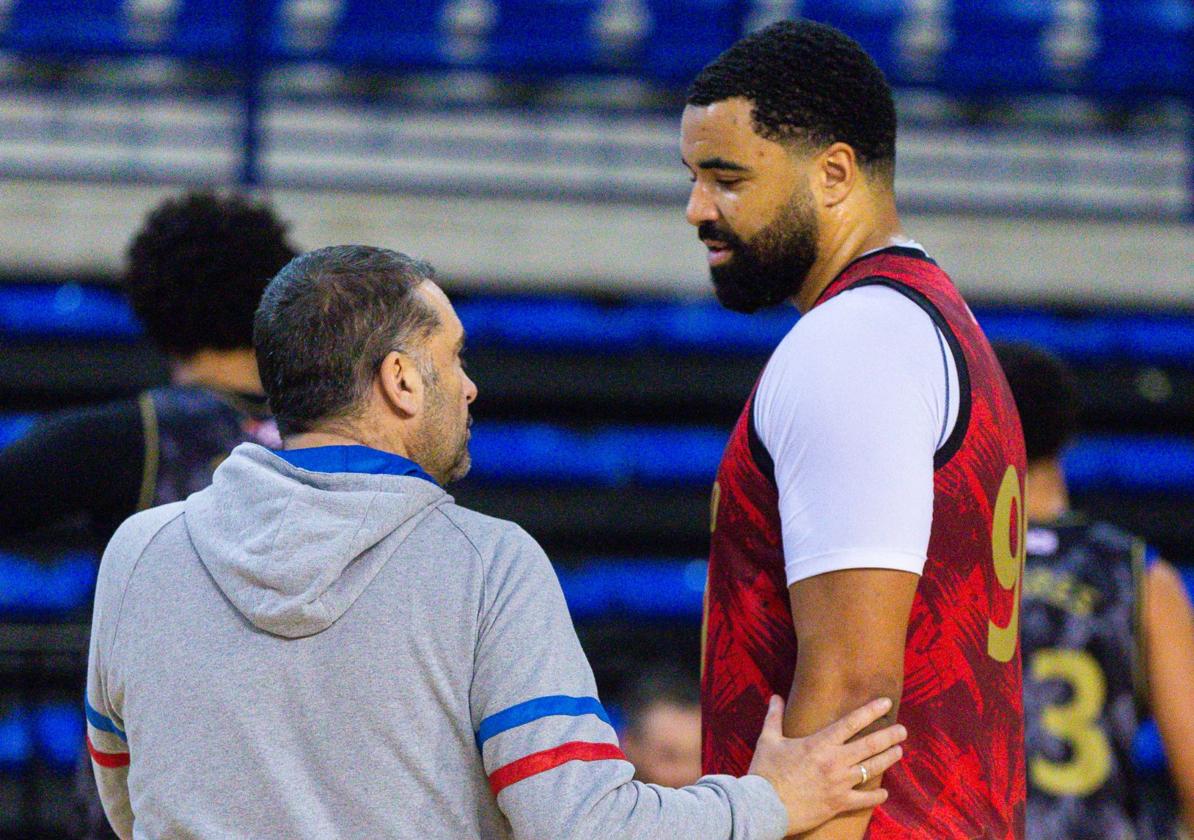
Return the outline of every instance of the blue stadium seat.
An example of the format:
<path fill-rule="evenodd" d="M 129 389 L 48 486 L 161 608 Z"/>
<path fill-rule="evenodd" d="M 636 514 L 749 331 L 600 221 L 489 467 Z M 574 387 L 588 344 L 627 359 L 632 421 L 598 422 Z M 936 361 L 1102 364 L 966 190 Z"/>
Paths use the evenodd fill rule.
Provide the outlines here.
<path fill-rule="evenodd" d="M 1077 491 L 1110 490 L 1133 492 L 1161 491 L 1179 493 L 1194 492 L 1194 443 L 1182 437 L 1172 436 L 1107 435 L 1080 438 L 1063 456 L 1066 474 L 1073 489 Z"/>
<path fill-rule="evenodd" d="M 614 486 L 626 483 L 630 477 L 629 467 L 625 462 L 624 453 L 608 446 L 603 445 L 603 441 L 576 431 L 543 424 L 529 424 L 477 423 L 473 428 L 470 449 L 473 461 L 472 478 L 482 481 L 517 483 L 531 482 L 582 483 L 603 486 Z"/>
<path fill-rule="evenodd" d="M 505 423 L 479 423 L 474 426 L 470 446 L 474 465 L 471 475 L 475 480 L 502 483 L 549 482 L 618 486 L 633 483 L 644 485 L 700 485 L 711 483 L 725 444 L 724 430 L 704 428 L 605 428 L 594 431 L 582 431 L 543 424 Z"/>
<path fill-rule="evenodd" d="M 655 346 L 669 349 L 713 353 L 749 353 L 770 354 L 798 320 L 798 312 L 792 307 L 786 306 L 774 307 L 750 316 L 726 310 L 714 301 L 684 302 L 661 304 L 651 320 Z"/>
<path fill-rule="evenodd" d="M 140 336 L 141 328 L 120 291 L 114 288 L 68 284 L 6 284 L 0 287 L 0 337 L 7 336 L 24 339 L 35 338 L 86 338 L 132 340 Z"/>
<path fill-rule="evenodd" d="M 68 773 L 74 770 L 83 747 L 85 730 L 83 713 L 80 703 L 53 702 L 42 706 L 34 711 L 32 724 L 36 753 L 45 764 L 60 773 Z"/>
<path fill-rule="evenodd" d="M 15 0 L 9 15 L 9 24 L 1 45 L 19 53 L 68 58 L 81 55 L 117 53 L 130 50 L 124 0 Z"/>
<path fill-rule="evenodd" d="M 0 617 L 35 617 L 60 615 L 89 607 L 95 582 L 99 557 L 83 552 L 73 552 L 48 563 L 6 553 L 0 552 Z"/>
<path fill-rule="evenodd" d="M 1054 313 L 1031 310 L 1009 310 L 993 309 L 976 311 L 976 316 L 990 341 L 1026 341 L 1041 346 L 1074 362 L 1089 363 L 1103 361 L 1124 355 L 1123 334 L 1116 316 L 1069 318 Z"/>
<path fill-rule="evenodd" d="M 579 568 L 557 568 L 558 577 L 573 618 L 578 621 L 597 618 L 607 619 L 617 615 L 629 615 L 653 619 L 666 618 L 697 620 L 701 614 L 707 564 L 699 560 L 609 559 L 594 560 Z"/>
<path fill-rule="evenodd" d="M 34 752 L 34 741 L 30 716 L 24 708 L 8 708 L 5 713 L 0 713 L 0 770 L 13 770 L 20 769 L 32 759 Z"/>
<path fill-rule="evenodd" d="M 497 0 L 497 14 L 483 62 L 487 68 L 498 72 L 531 77 L 590 72 L 601 68 L 602 46 L 597 29 L 597 15 L 600 9 L 600 0 Z"/>
<path fill-rule="evenodd" d="M 180 0 L 173 30 L 167 42 L 169 52 L 183 57 L 231 61 L 235 60 L 243 53 L 247 19 L 247 5 L 245 0 Z M 281 36 L 277 29 L 281 0 L 256 0 L 259 4 L 258 12 L 261 16 L 259 23 L 264 37 L 260 46 L 263 50 L 277 52 L 281 44 Z"/>
<path fill-rule="evenodd" d="M 901 67 L 898 37 L 899 30 L 908 13 L 908 0 L 808 0 L 799 7 L 803 17 L 835 26 L 856 40 L 876 62 L 890 80 L 895 81 L 901 77 Z"/>
<path fill-rule="evenodd" d="M 1054 4 L 1049 0 L 954 0 L 950 25 L 951 36 L 943 57 L 939 84 L 947 90 L 965 95 L 984 96 L 994 94 L 1033 92 L 1049 89 L 1057 81 L 1046 47 L 1046 38 L 1055 14 Z"/>
<path fill-rule="evenodd" d="M 1099 0 L 1098 47 L 1091 65 L 1091 93 L 1112 98 L 1153 98 L 1166 95 L 1194 97 L 1194 4 L 1189 0 Z"/>
<path fill-rule="evenodd" d="M 449 62 L 444 24 L 444 17 L 450 0 L 429 0 L 412 4 L 406 0 L 346 0 L 330 40 L 328 54 L 330 59 L 344 66 L 395 69 L 425 69 L 445 66 Z"/>
<path fill-rule="evenodd" d="M 11 415 L 0 415 L 0 450 L 20 438 L 32 427 L 36 420 L 34 415 L 15 414 Z"/>
<path fill-rule="evenodd" d="M 686 3 L 675 0 L 647 0 L 646 6 L 651 19 L 650 26 L 645 38 L 644 69 L 649 78 L 666 85 L 687 85 L 706 64 L 731 45 L 741 34 L 747 4 L 737 0 L 690 0 Z"/>

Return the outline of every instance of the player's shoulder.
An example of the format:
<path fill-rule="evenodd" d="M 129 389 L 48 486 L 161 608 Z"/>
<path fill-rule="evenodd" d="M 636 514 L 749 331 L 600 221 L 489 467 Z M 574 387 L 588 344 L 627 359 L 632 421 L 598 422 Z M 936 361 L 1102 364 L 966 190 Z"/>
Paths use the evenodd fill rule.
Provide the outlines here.
<path fill-rule="evenodd" d="M 795 349 L 826 354 L 835 352 L 842 347 L 856 346 L 860 343 L 894 346 L 921 341 L 935 329 L 930 317 L 917 303 L 897 290 L 885 285 L 872 285 L 846 290 L 814 308 L 799 319 L 779 346 L 786 351 Z"/>
<path fill-rule="evenodd" d="M 184 502 L 176 502 L 141 511 L 126 519 L 117 529 L 109 541 L 100 564 L 97 586 L 102 589 L 106 586 L 123 589 L 143 556 L 159 535 L 173 527 L 182 527 L 181 520 L 185 507 Z"/>
<path fill-rule="evenodd" d="M 136 555 L 143 551 L 161 531 L 183 515 L 186 503 L 181 501 L 155 507 L 133 514 L 120 525 L 109 542 L 108 551 L 124 554 Z"/>
<path fill-rule="evenodd" d="M 1103 563 L 1115 557 L 1128 558 L 1146 549 L 1142 538 L 1112 523 L 1088 519 L 1078 514 L 1071 514 L 1055 522 L 1033 524 L 1028 529 L 1026 547 L 1029 554 L 1040 557 L 1084 555 L 1096 555 Z"/>
<path fill-rule="evenodd" d="M 512 555 L 528 552 L 542 554 L 539 544 L 520 526 L 514 522 L 487 515 L 463 506 L 452 500 L 437 506 L 433 515 L 451 532 L 468 543 L 478 560 L 487 565 L 507 559 Z"/>
<path fill-rule="evenodd" d="M 1105 521 L 1094 520 L 1085 523 L 1077 527 L 1077 534 L 1083 541 L 1108 553 L 1127 554 L 1143 551 L 1145 546 L 1143 538 L 1126 530 L 1119 526 Z"/>
<path fill-rule="evenodd" d="M 826 381 L 849 381 L 859 385 L 868 376 L 889 376 L 892 372 L 919 375 L 924 364 L 931 364 L 934 372 L 940 369 L 937 329 L 932 320 L 920 306 L 897 290 L 884 286 L 877 285 L 846 290 L 803 315 L 779 344 L 767 364 L 760 387 L 761 392 L 778 387 L 786 390 L 795 382 L 813 384 Z"/>

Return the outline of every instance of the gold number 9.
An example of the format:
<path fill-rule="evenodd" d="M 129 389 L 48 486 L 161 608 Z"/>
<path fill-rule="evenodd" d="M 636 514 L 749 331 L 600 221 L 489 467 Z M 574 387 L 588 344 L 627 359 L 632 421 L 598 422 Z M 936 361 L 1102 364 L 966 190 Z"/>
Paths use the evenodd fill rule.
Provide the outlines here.
<path fill-rule="evenodd" d="M 1021 597 L 1021 580 L 1025 557 L 1026 522 L 1020 480 L 1015 466 L 1009 466 L 1004 475 L 994 508 L 992 531 L 992 557 L 998 582 L 1003 589 L 1013 591 L 1012 611 L 1006 626 L 1001 626 L 989 619 L 987 648 L 989 656 L 1000 662 L 1009 662 L 1015 654 L 1019 625 L 1019 609 Z M 1015 543 L 1013 552 L 1013 529 Z"/>

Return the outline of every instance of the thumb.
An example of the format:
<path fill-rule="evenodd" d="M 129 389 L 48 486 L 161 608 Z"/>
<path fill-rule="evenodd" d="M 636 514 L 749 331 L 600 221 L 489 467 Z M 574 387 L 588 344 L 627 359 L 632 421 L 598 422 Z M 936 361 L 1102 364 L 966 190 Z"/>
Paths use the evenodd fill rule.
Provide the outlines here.
<path fill-rule="evenodd" d="M 772 695 L 770 699 L 763 726 L 763 734 L 768 734 L 778 738 L 782 737 L 782 727 L 785 704 L 783 699 L 777 695 Z"/>

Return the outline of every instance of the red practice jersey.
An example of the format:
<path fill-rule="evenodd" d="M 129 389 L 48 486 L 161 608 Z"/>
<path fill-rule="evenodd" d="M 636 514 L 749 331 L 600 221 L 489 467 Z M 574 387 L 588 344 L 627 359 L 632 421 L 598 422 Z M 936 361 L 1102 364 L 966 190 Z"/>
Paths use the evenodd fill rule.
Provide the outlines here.
<path fill-rule="evenodd" d="M 879 283 L 907 296 L 931 317 L 954 353 L 962 399 L 955 428 L 935 459 L 933 518 L 926 563 L 909 616 L 900 720 L 910 730 L 903 760 L 883 776 L 891 798 L 875 812 L 865 837 L 880 840 L 900 838 L 1020 838 L 1024 837 L 1025 775 L 1021 665 L 1018 637 L 1021 578 L 1025 551 L 1023 495 L 1025 452 L 1019 419 L 1007 383 L 983 333 L 946 274 L 922 254 L 909 248 L 889 248 L 857 259 L 824 291 L 817 306 L 848 289 Z M 730 436 L 714 490 L 714 519 L 704 627 L 702 694 L 704 773 L 746 774 L 771 694 L 789 696 L 798 652 L 787 590 L 778 497 L 771 458 L 753 429 L 753 393 Z"/>

